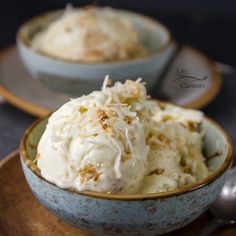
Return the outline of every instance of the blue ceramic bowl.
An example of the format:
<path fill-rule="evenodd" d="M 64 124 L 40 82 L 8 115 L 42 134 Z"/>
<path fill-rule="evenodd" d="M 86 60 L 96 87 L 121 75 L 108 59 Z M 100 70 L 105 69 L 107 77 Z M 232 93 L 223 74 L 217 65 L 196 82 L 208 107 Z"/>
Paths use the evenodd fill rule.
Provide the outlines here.
<path fill-rule="evenodd" d="M 45 14 L 41 16 L 34 18 L 23 25 L 19 30 L 17 36 L 17 46 L 21 58 L 26 67 L 34 79 L 38 80 L 48 87 L 59 92 L 75 95 L 87 93 L 100 89 L 103 80 L 106 75 L 109 74 L 114 82 L 120 80 L 120 78 L 128 79 L 136 79 L 141 76 L 147 84 L 149 90 L 156 83 L 163 69 L 174 50 L 175 46 L 169 31 L 161 24 L 157 21 L 137 13 L 121 10 L 116 10 L 120 15 L 128 18 L 137 30 L 140 36 L 141 41 L 149 51 L 147 55 L 138 57 L 133 59 L 123 60 L 111 62 L 97 63 L 87 63 L 79 61 L 76 62 L 53 57 L 44 53 L 37 52 L 31 48 L 31 41 L 33 36 L 38 32 L 46 27 L 50 23 L 62 15 L 64 11 L 57 11 Z"/>
<path fill-rule="evenodd" d="M 182 227 L 194 220 L 209 208 L 216 198 L 225 181 L 226 174 L 232 159 L 232 145 L 230 140 L 226 133 L 214 122 L 205 117 L 202 125 L 206 130 L 204 150 L 207 160 L 207 165 L 213 172 L 212 174 L 200 182 L 177 190 L 162 193 L 138 195 L 113 195 L 88 191 L 80 192 L 72 190 L 65 190 L 47 181 L 40 175 L 40 171 L 34 163 L 37 145 L 47 122 L 47 117 L 37 121 L 28 129 L 22 139 L 20 152 L 22 165 L 26 179 L 34 194 L 42 204 L 60 218 L 78 227 L 94 234 L 103 236 L 107 235 L 152 236 L 169 232 Z"/>

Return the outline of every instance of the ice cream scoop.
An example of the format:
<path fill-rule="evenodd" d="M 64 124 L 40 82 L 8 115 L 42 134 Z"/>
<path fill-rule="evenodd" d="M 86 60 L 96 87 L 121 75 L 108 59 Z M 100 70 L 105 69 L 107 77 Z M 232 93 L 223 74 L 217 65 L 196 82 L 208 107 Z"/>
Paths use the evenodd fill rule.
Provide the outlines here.
<path fill-rule="evenodd" d="M 90 94 L 70 101 L 53 113 L 50 118 L 38 146 L 38 153 L 37 164 L 44 178 L 62 188 L 71 188 L 81 191 L 87 190 L 92 191 L 122 194 L 141 193 L 152 193 L 168 191 L 183 187 L 201 180 L 209 174 L 202 151 L 204 133 L 198 128 L 203 115 L 200 111 L 188 110 L 150 100 L 146 93 L 145 85 L 140 80 L 134 81 L 128 80 L 123 84 L 118 82 L 109 88 L 110 80 L 106 77 L 101 91 L 95 91 Z"/>
<path fill-rule="evenodd" d="M 38 165 L 44 178 L 54 183 L 63 188 L 73 188 L 81 191 L 86 190 L 115 193 L 135 193 L 140 188 L 143 178 L 146 173 L 146 157 L 149 149 L 145 142 L 145 132 L 135 112 L 131 112 L 125 104 L 113 104 L 109 103 L 110 97 L 103 93 L 95 92 L 94 93 L 71 101 L 65 104 L 50 117 L 48 124 L 38 146 Z"/>
<path fill-rule="evenodd" d="M 32 48 L 39 51 L 46 53 L 52 56 L 72 61 L 97 62 L 101 62 L 114 60 L 131 58 L 146 51 L 140 42 L 138 33 L 135 28 L 128 19 L 119 15 L 116 11 L 110 8 L 98 8 L 90 6 L 85 8 L 77 9 L 71 8 L 65 12 L 63 16 L 50 23 L 45 29 L 35 35 L 32 42 Z"/>

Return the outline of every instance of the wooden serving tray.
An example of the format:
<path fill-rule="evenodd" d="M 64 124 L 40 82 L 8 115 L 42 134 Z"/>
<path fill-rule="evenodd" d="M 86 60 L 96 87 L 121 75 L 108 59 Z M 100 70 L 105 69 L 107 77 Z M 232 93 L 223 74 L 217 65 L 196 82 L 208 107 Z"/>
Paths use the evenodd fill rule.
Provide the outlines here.
<path fill-rule="evenodd" d="M 36 200 L 27 184 L 22 171 L 20 163 L 19 152 L 15 151 L 0 162 L 0 236 L 75 236 L 91 236 L 91 235 L 63 222 L 51 213 Z M 211 214 L 207 212 L 194 222 L 183 228 L 168 235 L 171 236 L 197 236 L 206 223 L 211 219 Z M 236 227 L 226 227 L 214 232 L 214 235 L 221 236 L 236 236 Z"/>

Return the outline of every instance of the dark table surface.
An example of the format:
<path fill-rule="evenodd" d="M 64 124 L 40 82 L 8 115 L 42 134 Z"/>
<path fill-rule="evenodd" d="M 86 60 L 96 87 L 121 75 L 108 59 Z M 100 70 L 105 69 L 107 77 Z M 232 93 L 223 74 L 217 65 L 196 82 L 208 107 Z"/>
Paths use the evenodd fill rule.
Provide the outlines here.
<path fill-rule="evenodd" d="M 220 92 L 216 98 L 213 102 L 203 109 L 206 115 L 214 119 L 228 132 L 232 139 L 235 146 L 236 146 L 236 108 L 235 110 L 236 102 L 236 74 L 232 74 L 223 76 L 223 82 L 222 87 Z M 23 135 L 24 131 L 36 118 L 23 112 L 12 106 L 6 102 L 0 103 L 0 159 L 1 159 L 12 151 L 18 148 L 21 136 Z"/>

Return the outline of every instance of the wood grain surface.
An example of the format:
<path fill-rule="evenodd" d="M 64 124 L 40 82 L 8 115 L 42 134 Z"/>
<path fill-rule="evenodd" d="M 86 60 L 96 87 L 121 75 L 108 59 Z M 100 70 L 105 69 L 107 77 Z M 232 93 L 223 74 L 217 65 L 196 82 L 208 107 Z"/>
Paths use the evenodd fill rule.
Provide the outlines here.
<path fill-rule="evenodd" d="M 36 200 L 26 182 L 21 168 L 19 154 L 17 150 L 0 162 L 0 236 L 67 236 L 92 236 L 68 224 L 64 223 L 46 209 Z M 197 220 L 186 227 L 172 233 L 168 236 L 197 236 L 206 223 L 210 220 L 211 216 L 208 211 Z M 231 236 L 236 235 L 236 227 L 224 227 L 213 234 L 219 236 Z"/>

